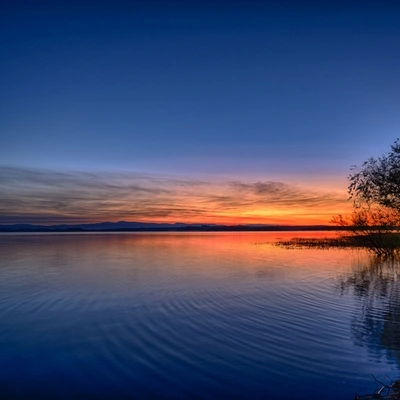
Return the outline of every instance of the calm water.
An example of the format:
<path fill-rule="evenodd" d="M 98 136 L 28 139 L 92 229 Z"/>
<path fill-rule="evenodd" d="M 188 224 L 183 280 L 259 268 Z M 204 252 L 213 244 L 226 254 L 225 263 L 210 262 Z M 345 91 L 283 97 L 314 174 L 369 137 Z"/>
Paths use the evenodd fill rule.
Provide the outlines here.
<path fill-rule="evenodd" d="M 362 252 L 343 250 L 289 250 L 270 245 L 277 237 L 314 236 L 319 233 L 220 233 L 154 234 L 120 234 L 0 235 L 0 398 L 13 399 L 225 399 L 352 399 L 355 393 L 368 393 L 379 387 L 370 374 L 387 383 L 400 376 L 400 299 L 396 265 L 374 263 Z"/>

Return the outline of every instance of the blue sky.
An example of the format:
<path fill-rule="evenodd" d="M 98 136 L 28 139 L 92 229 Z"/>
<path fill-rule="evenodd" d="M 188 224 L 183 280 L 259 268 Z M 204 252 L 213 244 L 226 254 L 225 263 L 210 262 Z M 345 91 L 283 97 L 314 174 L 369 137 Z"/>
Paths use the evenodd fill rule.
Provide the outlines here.
<path fill-rule="evenodd" d="M 202 178 L 252 183 L 270 181 L 344 191 L 350 166 L 385 152 L 398 135 L 400 123 L 400 9 L 395 2 L 254 2 L 61 2 L 4 2 L 1 15 L 1 49 L 0 77 L 2 90 L 0 104 L 0 164 L 4 175 L 9 167 L 34 170 L 91 172 L 114 171 L 159 175 L 184 176 L 188 181 Z M 9 182 L 4 190 L 12 192 Z"/>

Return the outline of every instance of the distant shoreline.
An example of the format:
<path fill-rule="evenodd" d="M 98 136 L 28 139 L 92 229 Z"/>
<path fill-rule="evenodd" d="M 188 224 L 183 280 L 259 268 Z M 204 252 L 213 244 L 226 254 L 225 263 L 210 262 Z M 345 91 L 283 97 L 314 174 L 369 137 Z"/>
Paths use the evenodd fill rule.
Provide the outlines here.
<path fill-rule="evenodd" d="M 78 226 L 48 227 L 34 227 L 0 226 L 0 233 L 43 233 L 78 232 L 158 232 L 268 232 L 291 231 L 342 231 L 347 229 L 342 227 L 319 225 L 301 225 L 289 226 L 285 225 L 271 226 L 255 226 L 237 225 L 233 226 L 217 225 L 208 226 L 208 225 L 195 226 L 187 225 L 189 226 L 151 227 L 123 228 L 87 228 Z"/>

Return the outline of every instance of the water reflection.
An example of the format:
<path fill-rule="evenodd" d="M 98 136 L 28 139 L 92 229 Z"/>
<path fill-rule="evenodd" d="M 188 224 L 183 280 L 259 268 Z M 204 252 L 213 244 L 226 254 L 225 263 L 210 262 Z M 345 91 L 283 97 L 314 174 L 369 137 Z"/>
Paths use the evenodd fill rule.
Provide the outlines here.
<path fill-rule="evenodd" d="M 349 292 L 353 294 L 357 304 L 357 308 L 351 323 L 351 331 L 356 345 L 361 347 L 366 346 L 374 356 L 378 356 L 384 348 L 386 353 L 387 357 L 400 365 L 400 284 L 399 280 L 400 262 L 399 258 L 382 259 L 377 257 L 372 257 L 368 260 L 357 260 L 350 273 L 341 277 L 339 281 L 340 290 L 342 294 Z"/>
<path fill-rule="evenodd" d="M 395 323 L 397 310 L 391 289 L 398 278 L 390 280 L 390 265 L 381 266 L 381 280 L 373 276 L 380 269 L 360 262 L 351 269 L 351 255 L 348 250 L 282 249 L 270 244 L 286 236 L 290 239 L 295 233 L 259 233 L 11 235 L 0 236 L 0 399 L 5 394 L 14 399 L 97 399 L 101 398 L 148 399 L 213 399 L 218 398 L 241 399 L 345 399 L 374 389 L 373 373 L 380 378 L 386 374 L 397 374 L 397 363 L 382 356 L 382 348 L 396 333 Z M 380 329 L 374 357 L 368 353 L 375 335 L 368 333 L 368 323 L 363 327 L 367 313 Z M 341 296 L 336 287 L 338 273 L 341 277 Z M 372 290 L 375 303 L 369 306 Z M 390 321 L 391 329 L 384 328 Z"/>

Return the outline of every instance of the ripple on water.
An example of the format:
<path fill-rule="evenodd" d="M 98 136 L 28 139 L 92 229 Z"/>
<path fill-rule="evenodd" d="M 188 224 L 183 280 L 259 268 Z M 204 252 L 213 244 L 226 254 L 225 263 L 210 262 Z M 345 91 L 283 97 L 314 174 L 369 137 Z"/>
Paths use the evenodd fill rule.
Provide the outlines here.
<path fill-rule="evenodd" d="M 218 260 L 218 246 L 205 247 L 204 253 L 196 253 L 196 265 L 188 261 L 192 269 L 185 269 L 185 256 L 168 258 L 168 251 L 177 251 L 164 246 L 163 260 L 151 258 L 153 250 L 151 239 L 132 247 L 141 253 L 140 262 L 146 259 L 142 252 L 152 260 L 147 269 L 137 263 L 128 246 L 125 257 L 120 256 L 120 242 L 108 242 L 101 252 L 107 256 L 106 265 L 82 245 L 82 261 L 75 251 L 72 259 L 58 247 L 62 261 L 59 271 L 55 266 L 42 280 L 43 266 L 37 271 L 37 276 L 19 274 L 2 269 L 0 286 L 2 290 L 0 340 L 4 357 L 0 367 L 13 364 L 17 366 L 0 376 L 0 383 L 18 381 L 32 370 L 45 382 L 51 396 L 61 398 L 115 395 L 132 398 L 243 398 L 286 397 L 291 391 L 287 384 L 304 386 L 312 394 L 326 392 L 326 387 L 318 389 L 318 385 L 330 385 L 332 396 L 338 394 L 338 382 L 360 370 L 359 349 L 354 344 L 351 331 L 359 306 L 347 295 L 339 295 L 331 268 L 325 273 L 308 258 L 304 267 L 298 259 L 296 268 L 290 268 L 290 258 L 281 251 L 271 259 L 280 266 L 260 264 L 260 254 L 252 261 L 250 252 L 244 247 L 245 259 L 241 259 L 235 243 L 223 249 L 222 263 L 207 268 L 206 260 Z M 196 241 L 189 245 L 181 237 L 178 248 L 186 256 L 200 247 Z M 369 371 L 371 360 L 364 356 L 362 372 Z M 36 242 L 42 251 L 34 264 L 40 266 L 40 259 L 48 250 Z M 370 313 L 376 319 L 381 318 L 377 308 Z M 35 385 L 33 377 L 25 386 L 31 388 Z M 18 268 L 18 262 L 13 262 L 13 268 Z"/>

